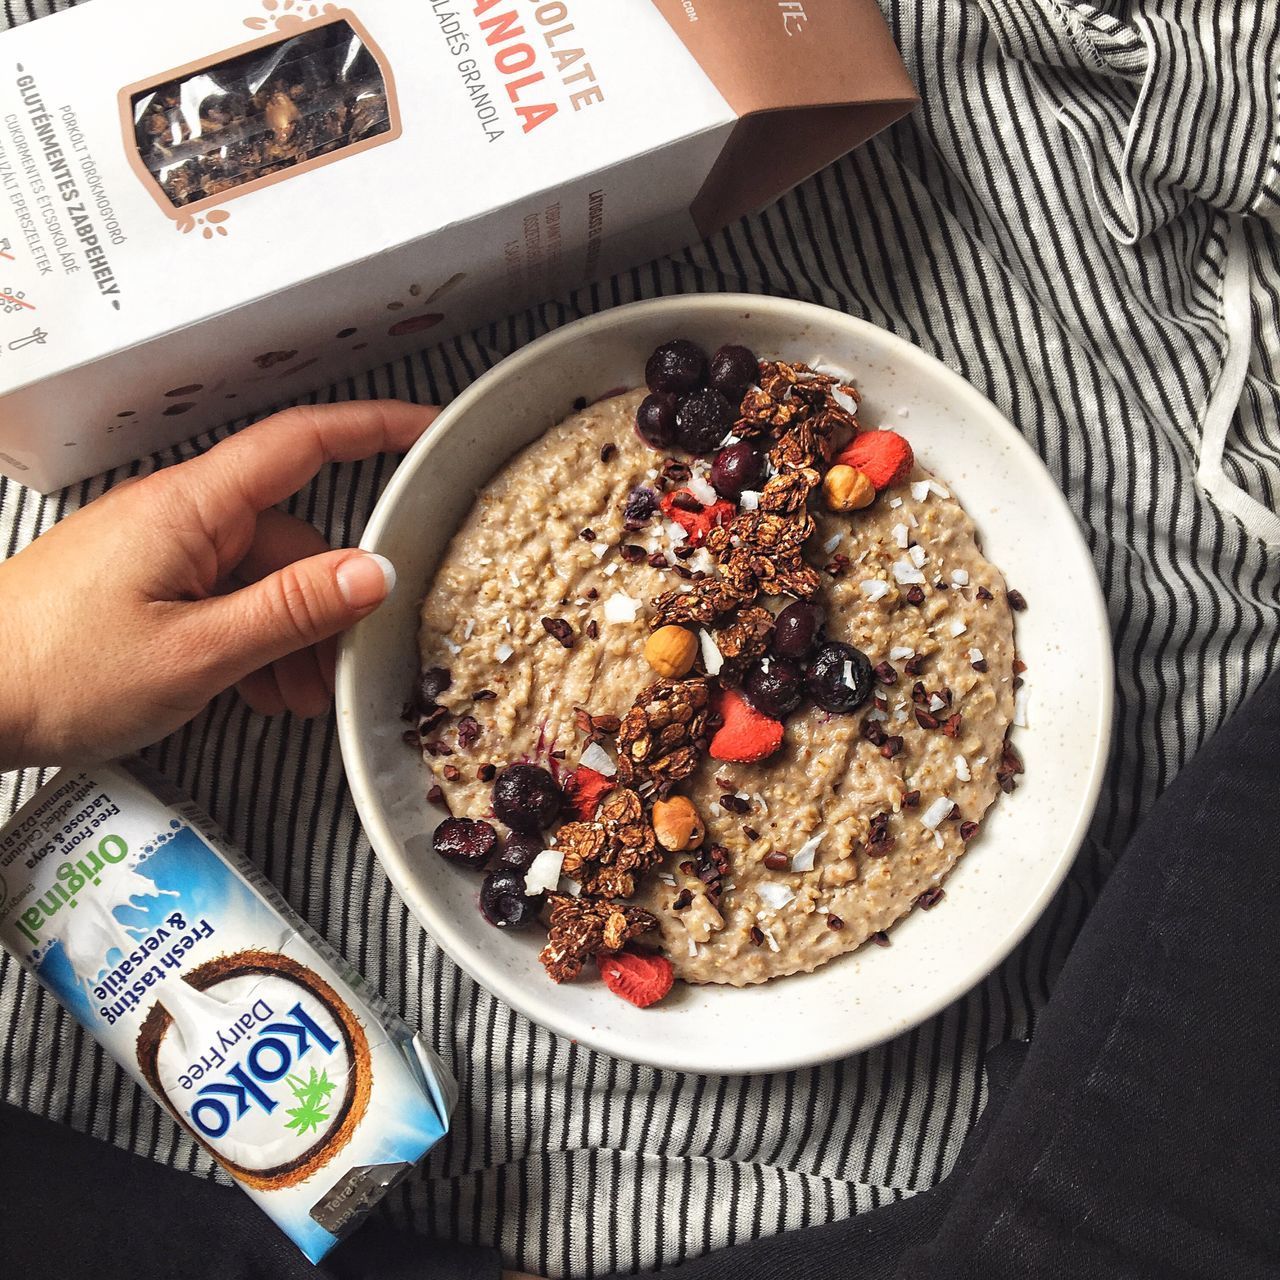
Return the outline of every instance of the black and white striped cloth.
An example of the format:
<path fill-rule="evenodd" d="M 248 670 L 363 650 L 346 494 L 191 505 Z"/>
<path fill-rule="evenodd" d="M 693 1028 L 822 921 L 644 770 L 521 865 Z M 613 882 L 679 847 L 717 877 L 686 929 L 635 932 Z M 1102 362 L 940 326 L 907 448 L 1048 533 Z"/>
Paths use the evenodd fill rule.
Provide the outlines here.
<path fill-rule="evenodd" d="M 499 1004 L 447 961 L 396 899 L 359 829 L 344 785 L 332 722 L 263 721 L 228 696 L 149 755 L 222 823 L 292 902 L 415 1023 L 429 1027 L 463 1085 L 454 1135 L 390 1210 L 425 1233 L 499 1244 L 510 1262 L 551 1275 L 587 1275 L 677 1261 L 738 1240 L 859 1212 L 929 1186 L 944 1174 L 981 1106 L 983 1047 L 1029 1033 L 1075 930 L 1135 822 L 1195 748 L 1277 663 L 1280 564 L 1280 174 L 1277 170 L 1280 7 L 1271 0 L 1113 0 L 1102 7 L 1056 0 L 883 0 L 923 104 L 911 117 L 770 208 L 696 247 L 321 393 L 319 399 L 389 395 L 446 400 L 492 363 L 550 326 L 633 298 L 686 291 L 750 290 L 812 299 L 890 328 L 959 370 L 997 403 L 1042 454 L 1084 525 L 1109 602 L 1119 682 L 1115 753 L 1089 845 L 1040 924 L 998 973 L 930 1023 L 880 1049 L 830 1066 L 767 1078 L 698 1078 L 632 1067 L 556 1039 Z M 212 1164 L 7 958 L 0 961 L 0 1089 L 8 1100 L 208 1178 Z M 291 506 L 340 544 L 355 542 L 394 461 L 383 459 L 327 472 Z M 9 555 L 123 472 L 47 499 L 0 482 L 0 534 Z M 34 772 L 0 780 L 0 815 L 6 815 L 38 782 Z M 10 23 L 40 15 L 45 4 L 5 0 Z M 208 445 L 220 432 L 164 455 L 167 462 Z"/>

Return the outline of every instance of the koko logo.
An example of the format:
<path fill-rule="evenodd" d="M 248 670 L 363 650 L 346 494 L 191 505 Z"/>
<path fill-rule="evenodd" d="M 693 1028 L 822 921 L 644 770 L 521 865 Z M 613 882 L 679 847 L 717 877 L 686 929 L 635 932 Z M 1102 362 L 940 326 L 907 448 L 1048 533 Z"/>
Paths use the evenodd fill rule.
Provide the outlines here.
<path fill-rule="evenodd" d="M 340 1047 L 337 1038 L 326 1034 L 299 1002 L 288 1011 L 288 1020 L 267 1023 L 259 1029 L 257 1038 L 242 1061 L 229 1070 L 222 1080 L 202 1086 L 190 1113 L 192 1122 L 206 1138 L 217 1139 L 225 1136 L 234 1124 L 256 1107 L 268 1114 L 275 1112 L 280 1102 L 269 1087 L 289 1076 L 295 1063 L 315 1048 L 328 1055 Z M 306 1124 L 290 1121 L 288 1126 L 302 1133 L 318 1127 L 325 1114 L 318 1114 L 311 1094 L 300 1108 L 306 1118 Z M 286 1081 L 295 1098 L 299 1098 L 297 1087 Z M 326 1078 L 329 1092 L 335 1087 Z"/>
<path fill-rule="evenodd" d="M 209 960 L 160 992 L 138 1035 L 138 1062 L 151 1089 L 233 1175 L 253 1188 L 266 1189 L 294 1185 L 327 1163 L 348 1142 L 367 1109 L 373 1084 L 368 1041 L 358 1018 L 328 982 L 310 968 L 278 953 L 253 949 Z"/>

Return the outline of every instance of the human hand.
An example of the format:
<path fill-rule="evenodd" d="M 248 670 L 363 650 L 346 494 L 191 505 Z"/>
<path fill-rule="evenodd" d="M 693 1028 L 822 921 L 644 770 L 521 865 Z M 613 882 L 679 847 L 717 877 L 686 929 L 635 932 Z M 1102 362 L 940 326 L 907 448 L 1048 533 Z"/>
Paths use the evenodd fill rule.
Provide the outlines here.
<path fill-rule="evenodd" d="M 327 464 L 408 449 L 439 411 L 394 400 L 292 408 L 241 431 L 197 458 L 121 485 L 62 521 L 0 567 L 0 647 L 6 668 L 0 691 L 0 768 L 102 761 L 141 748 L 185 724 L 219 693 L 235 684 L 256 711 L 317 715 L 330 705 L 337 634 L 374 610 L 394 586 L 394 569 L 385 559 L 354 550 L 330 550 L 315 528 L 275 509 Z"/>

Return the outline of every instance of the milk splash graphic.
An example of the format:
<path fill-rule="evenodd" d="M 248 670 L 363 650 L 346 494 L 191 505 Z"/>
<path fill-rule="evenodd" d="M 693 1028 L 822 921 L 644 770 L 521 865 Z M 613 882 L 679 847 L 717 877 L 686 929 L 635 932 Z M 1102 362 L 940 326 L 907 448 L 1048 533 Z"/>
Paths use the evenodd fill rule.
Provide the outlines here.
<path fill-rule="evenodd" d="M 424 1042 L 385 1008 L 203 816 L 137 761 L 54 778 L 0 833 L 0 940 L 246 1189 L 314 1262 L 323 1256 L 446 1132 L 455 1086 Z"/>

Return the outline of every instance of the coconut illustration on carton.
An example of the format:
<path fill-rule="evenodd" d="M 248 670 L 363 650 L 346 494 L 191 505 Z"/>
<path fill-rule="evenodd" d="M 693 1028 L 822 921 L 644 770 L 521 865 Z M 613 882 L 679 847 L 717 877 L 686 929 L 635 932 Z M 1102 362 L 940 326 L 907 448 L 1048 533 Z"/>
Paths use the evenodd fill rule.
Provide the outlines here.
<path fill-rule="evenodd" d="M 345 1147 L 367 1109 L 372 1083 L 368 1041 L 358 1019 L 333 988 L 311 969 L 277 952 L 247 950 L 209 960 L 190 972 L 179 988 L 170 987 L 145 1017 L 137 1037 L 137 1059 L 144 1078 L 170 1111 L 233 1176 L 260 1191 L 297 1185 L 330 1162 Z"/>

